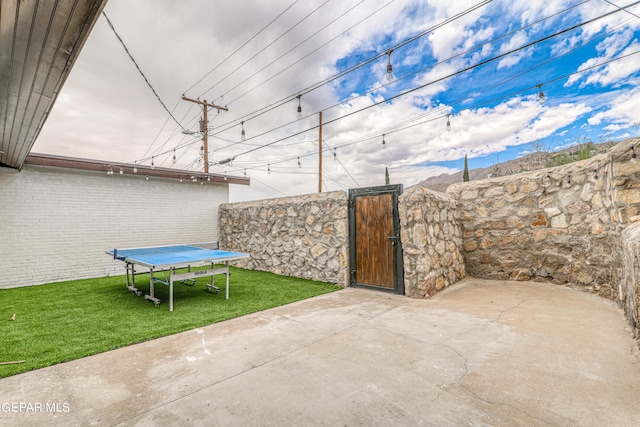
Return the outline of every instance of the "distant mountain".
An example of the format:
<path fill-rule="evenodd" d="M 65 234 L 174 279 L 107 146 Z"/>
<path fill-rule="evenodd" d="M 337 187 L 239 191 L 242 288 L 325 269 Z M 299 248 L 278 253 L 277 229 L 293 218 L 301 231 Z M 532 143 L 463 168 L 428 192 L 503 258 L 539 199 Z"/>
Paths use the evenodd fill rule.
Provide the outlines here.
<path fill-rule="evenodd" d="M 561 158 L 570 158 L 572 162 L 578 160 L 578 154 L 587 147 L 588 143 L 583 143 L 555 152 L 538 151 L 519 158 L 495 164 L 492 167 L 472 169 L 469 170 L 469 177 L 471 181 L 537 170 L 552 166 L 552 164 Z M 435 191 L 445 192 L 448 186 L 455 183 L 463 182 L 463 172 L 462 170 L 453 174 L 442 174 L 438 176 L 430 177 L 415 185 L 428 188 Z M 615 143 L 604 143 L 602 144 L 591 144 L 591 156 L 603 153 L 609 150 Z"/>

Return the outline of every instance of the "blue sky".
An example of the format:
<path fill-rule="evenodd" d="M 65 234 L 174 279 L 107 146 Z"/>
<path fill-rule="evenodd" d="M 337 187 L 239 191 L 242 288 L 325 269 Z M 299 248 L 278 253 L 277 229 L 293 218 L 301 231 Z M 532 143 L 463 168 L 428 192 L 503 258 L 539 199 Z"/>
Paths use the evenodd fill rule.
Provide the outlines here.
<path fill-rule="evenodd" d="M 151 0 L 136 1 L 111 0 L 104 10 L 144 73 L 176 120 L 170 118 L 137 71 L 102 16 L 96 24 L 35 146 L 33 151 L 113 161 L 134 162 L 201 170 L 200 137 L 183 135 L 182 128 L 196 130 L 200 114 L 192 104 L 180 100 L 182 94 L 229 106 L 229 112 L 210 111 L 210 156 L 212 172 L 252 177 L 251 188 L 231 187 L 230 200 L 246 200 L 316 192 L 318 185 L 318 112 L 323 111 L 323 191 L 328 191 L 383 184 L 385 167 L 389 168 L 391 181 L 408 187 L 430 176 L 461 169 L 465 153 L 472 168 L 484 167 L 528 153 L 536 141 L 554 150 L 586 139 L 596 142 L 615 141 L 637 135 L 640 122 L 640 5 L 605 0 L 575 1 L 466 1 L 444 2 L 416 0 L 295 1 L 291 0 L 222 2 Z M 319 84 L 366 60 L 366 64 L 326 84 Z M 385 77 L 390 48 L 394 78 L 390 83 Z M 304 118 L 295 119 L 299 94 Z M 247 141 L 240 140 L 240 128 L 246 129 Z M 540 89 L 545 95 L 544 103 L 537 102 Z M 445 130 L 449 118 L 452 130 Z"/>

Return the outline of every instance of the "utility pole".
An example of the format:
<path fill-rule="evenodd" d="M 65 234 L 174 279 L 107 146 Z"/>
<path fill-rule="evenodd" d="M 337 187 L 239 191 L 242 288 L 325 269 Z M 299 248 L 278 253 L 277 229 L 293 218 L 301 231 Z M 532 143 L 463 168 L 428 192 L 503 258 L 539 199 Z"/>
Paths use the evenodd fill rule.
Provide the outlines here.
<path fill-rule="evenodd" d="M 209 103 L 205 100 L 201 101 L 188 98 L 183 95 L 182 98 L 183 100 L 195 103 L 201 105 L 203 108 L 203 115 L 204 125 L 203 140 L 204 162 L 204 172 L 209 173 L 208 150 L 208 121 L 207 114 L 208 108 L 215 108 L 219 111 L 221 110 L 228 111 L 228 108 Z"/>
<path fill-rule="evenodd" d="M 322 191 L 322 111 L 320 111 L 319 114 L 319 171 L 318 192 L 321 193 Z"/>

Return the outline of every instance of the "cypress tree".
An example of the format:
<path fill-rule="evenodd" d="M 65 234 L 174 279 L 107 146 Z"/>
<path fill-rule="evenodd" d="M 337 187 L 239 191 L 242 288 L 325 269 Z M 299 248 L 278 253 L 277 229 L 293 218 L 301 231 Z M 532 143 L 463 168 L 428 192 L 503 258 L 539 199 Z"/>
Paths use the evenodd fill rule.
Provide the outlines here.
<path fill-rule="evenodd" d="M 464 182 L 468 182 L 469 180 L 469 176 L 468 163 L 467 156 L 465 153 L 464 162 L 463 181 Z"/>
<path fill-rule="evenodd" d="M 388 167 L 385 167 L 385 185 L 390 185 L 390 180 L 389 176 Z"/>

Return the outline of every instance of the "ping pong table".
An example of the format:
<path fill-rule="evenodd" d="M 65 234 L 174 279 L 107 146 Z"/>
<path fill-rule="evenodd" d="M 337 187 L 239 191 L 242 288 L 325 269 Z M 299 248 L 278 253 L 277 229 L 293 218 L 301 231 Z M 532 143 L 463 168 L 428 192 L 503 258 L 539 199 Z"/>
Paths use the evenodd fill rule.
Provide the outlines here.
<path fill-rule="evenodd" d="M 219 292 L 219 288 L 214 285 L 214 275 L 219 274 L 226 274 L 226 299 L 229 299 L 229 262 L 250 257 L 245 253 L 233 252 L 216 249 L 209 249 L 205 246 L 212 244 L 198 244 L 194 245 L 180 245 L 109 250 L 105 252 L 115 259 L 125 262 L 127 289 L 140 296 L 144 293 L 135 286 L 136 266 L 146 267 L 149 271 L 149 294 L 145 295 L 145 299 L 153 302 L 157 306 L 161 303 L 154 293 L 154 283 L 160 283 L 169 287 L 169 297 L 170 311 L 173 311 L 173 291 L 175 281 L 181 281 L 186 284 L 195 285 L 195 278 L 207 276 L 211 276 L 211 283 L 206 285 L 207 289 Z M 154 277 L 154 273 L 169 271 L 169 278 L 164 280 Z M 191 267 L 208 266 L 209 268 L 191 271 Z M 225 267 L 215 267 L 216 263 L 224 263 Z M 187 268 L 186 272 L 177 270 Z"/>

